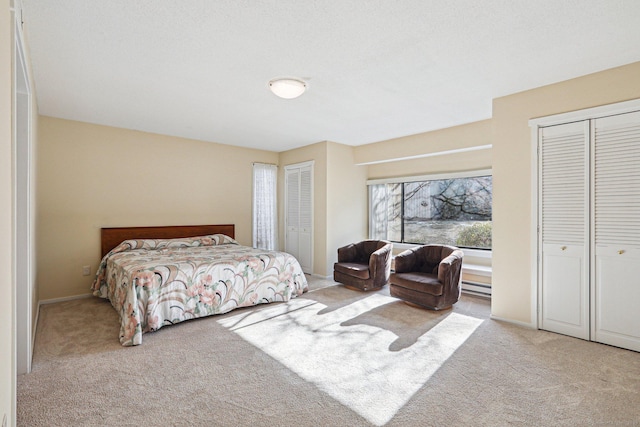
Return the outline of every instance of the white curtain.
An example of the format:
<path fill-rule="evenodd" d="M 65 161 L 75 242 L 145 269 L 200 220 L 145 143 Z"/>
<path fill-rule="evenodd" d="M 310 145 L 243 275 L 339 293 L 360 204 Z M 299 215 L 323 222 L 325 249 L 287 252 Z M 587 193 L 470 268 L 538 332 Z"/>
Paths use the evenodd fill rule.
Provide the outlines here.
<path fill-rule="evenodd" d="M 254 163 L 253 166 L 253 247 L 261 249 L 272 250 L 277 250 L 277 199 L 276 195 L 277 189 L 277 166 L 268 164 Z"/>

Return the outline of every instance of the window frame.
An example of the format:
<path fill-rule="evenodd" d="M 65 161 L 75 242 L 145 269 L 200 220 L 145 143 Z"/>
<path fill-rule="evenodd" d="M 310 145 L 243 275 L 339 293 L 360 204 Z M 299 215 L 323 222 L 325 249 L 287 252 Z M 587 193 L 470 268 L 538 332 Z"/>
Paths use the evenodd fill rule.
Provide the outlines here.
<path fill-rule="evenodd" d="M 367 180 L 368 204 L 368 233 L 370 239 L 374 235 L 373 230 L 373 223 L 372 218 L 374 214 L 371 193 L 371 186 L 383 184 L 402 184 L 407 183 L 440 180 L 463 178 L 472 178 L 476 177 L 489 176 L 493 177 L 492 169 L 485 169 L 462 171 L 424 175 L 395 177 L 389 178 L 371 179 Z M 465 253 L 469 253 L 469 255 L 481 257 L 491 257 L 492 248 L 481 248 L 461 247 Z M 418 243 L 410 243 L 393 241 L 395 247 L 404 247 L 408 248 L 421 245 Z M 402 228 L 404 228 L 404 217 L 402 220 Z M 403 204 L 404 202 L 404 193 L 403 195 Z"/>

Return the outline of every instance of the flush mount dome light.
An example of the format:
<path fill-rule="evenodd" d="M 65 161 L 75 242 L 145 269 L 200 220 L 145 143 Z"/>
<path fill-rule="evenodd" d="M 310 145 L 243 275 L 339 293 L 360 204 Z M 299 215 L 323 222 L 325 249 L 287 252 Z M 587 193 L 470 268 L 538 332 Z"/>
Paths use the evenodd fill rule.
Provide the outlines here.
<path fill-rule="evenodd" d="M 290 99 L 297 98 L 305 92 L 307 86 L 306 82 L 298 79 L 288 78 L 281 78 L 277 79 L 274 79 L 269 82 L 269 86 L 272 92 L 277 96 L 286 99 Z"/>

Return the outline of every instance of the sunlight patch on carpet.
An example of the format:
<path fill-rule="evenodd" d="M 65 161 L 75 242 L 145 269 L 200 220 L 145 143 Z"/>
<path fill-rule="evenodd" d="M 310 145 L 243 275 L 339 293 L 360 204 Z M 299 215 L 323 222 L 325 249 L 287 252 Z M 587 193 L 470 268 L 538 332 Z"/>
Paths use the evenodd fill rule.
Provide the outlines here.
<path fill-rule="evenodd" d="M 452 312 L 443 315 L 444 319 L 418 338 L 415 343 L 398 351 L 390 351 L 390 346 L 399 336 L 378 326 L 368 325 L 364 322 L 347 326 L 341 324 L 379 307 L 399 300 L 377 293 L 321 315 L 320 313 L 327 306 L 303 297 L 267 309 L 220 319 L 220 323 L 282 363 L 305 380 L 310 382 L 375 425 L 382 426 L 390 420 L 468 338 L 484 320 Z"/>

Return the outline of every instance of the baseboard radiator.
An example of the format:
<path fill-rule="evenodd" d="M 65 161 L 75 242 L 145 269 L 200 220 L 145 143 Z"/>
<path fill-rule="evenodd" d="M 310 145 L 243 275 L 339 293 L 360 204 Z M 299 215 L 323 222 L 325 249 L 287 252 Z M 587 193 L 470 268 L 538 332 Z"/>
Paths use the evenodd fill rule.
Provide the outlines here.
<path fill-rule="evenodd" d="M 491 298 L 491 285 L 489 284 L 471 281 L 466 280 L 462 280 L 462 292 L 467 294 L 489 298 Z"/>

